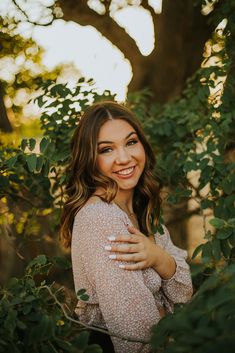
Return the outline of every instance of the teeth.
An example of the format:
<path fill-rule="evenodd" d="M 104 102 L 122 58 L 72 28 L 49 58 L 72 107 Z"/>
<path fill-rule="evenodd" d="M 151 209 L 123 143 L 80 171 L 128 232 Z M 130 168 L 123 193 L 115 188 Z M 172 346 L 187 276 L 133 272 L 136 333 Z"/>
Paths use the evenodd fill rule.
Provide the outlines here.
<path fill-rule="evenodd" d="M 117 174 L 119 174 L 126 175 L 131 173 L 134 169 L 134 167 L 130 168 L 123 170 L 117 172 Z"/>

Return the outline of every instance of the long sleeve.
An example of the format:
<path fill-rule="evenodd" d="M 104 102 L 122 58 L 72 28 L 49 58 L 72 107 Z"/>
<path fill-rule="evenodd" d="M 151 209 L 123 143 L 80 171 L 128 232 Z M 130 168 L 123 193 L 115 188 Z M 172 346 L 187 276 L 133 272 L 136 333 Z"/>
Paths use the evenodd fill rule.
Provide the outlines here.
<path fill-rule="evenodd" d="M 96 291 L 100 309 L 107 327 L 110 332 L 123 337 L 128 337 L 133 339 L 148 340 L 150 337 L 150 328 L 159 321 L 160 317 L 152 292 L 147 288 L 144 282 L 142 271 L 126 271 L 118 267 L 118 263 L 108 258 L 108 254 L 104 247 L 109 244 L 107 237 L 111 235 L 123 234 L 128 233 L 127 228 L 121 219 L 117 214 L 116 208 L 104 203 L 85 206 L 75 218 L 73 233 L 72 248 L 72 256 L 73 270 L 76 271 L 76 252 L 78 251 L 90 280 Z M 135 343 L 122 340 L 119 338 L 111 337 L 116 353 L 135 353 L 140 352 L 145 353 L 149 352 L 149 346 L 141 343 Z"/>
<path fill-rule="evenodd" d="M 189 266 L 186 261 L 187 255 L 187 251 L 183 250 L 179 248 L 173 244 L 169 233 L 166 227 L 164 227 L 164 234 L 155 236 L 155 239 L 157 243 L 162 246 L 165 251 L 173 257 L 176 263 L 176 270 L 174 274 L 170 279 L 166 280 L 162 280 L 162 289 L 165 295 L 170 301 L 172 304 L 179 303 L 184 303 L 190 300 L 192 293 L 192 284 Z"/>

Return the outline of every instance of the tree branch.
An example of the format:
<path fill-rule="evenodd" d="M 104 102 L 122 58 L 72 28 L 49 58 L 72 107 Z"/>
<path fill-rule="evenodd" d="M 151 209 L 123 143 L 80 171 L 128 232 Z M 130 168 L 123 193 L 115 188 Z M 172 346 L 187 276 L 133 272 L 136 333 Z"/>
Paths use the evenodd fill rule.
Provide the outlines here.
<path fill-rule="evenodd" d="M 138 48 L 134 39 L 131 38 L 127 33 L 124 28 L 120 27 L 112 17 L 111 19 L 109 12 L 103 15 L 99 14 L 87 6 L 87 1 L 85 0 L 73 1 L 75 0 L 60 0 L 59 4 L 64 14 L 63 19 L 67 21 L 73 21 L 83 26 L 90 25 L 94 27 L 106 38 L 121 51 L 124 55 L 131 63 L 132 67 L 136 65 L 143 57 Z"/>
<path fill-rule="evenodd" d="M 50 294 L 53 298 L 55 302 L 61 309 L 66 319 L 72 322 L 80 325 L 90 330 L 91 330 L 103 333 L 108 335 L 111 336 L 119 338 L 123 340 L 127 340 L 130 342 L 135 342 L 147 344 L 150 342 L 146 340 L 135 339 L 128 337 L 121 336 L 108 331 L 95 326 L 91 326 L 84 323 L 79 320 L 74 319 L 68 315 L 64 307 L 64 306 L 57 298 L 51 290 L 52 289 L 48 286 L 41 287 L 47 289 Z"/>
<path fill-rule="evenodd" d="M 155 16 L 157 16 L 157 15 L 152 6 L 149 5 L 148 0 L 142 0 L 141 5 L 145 10 L 149 11 L 153 19 Z"/>
<path fill-rule="evenodd" d="M 52 16 L 52 20 L 49 22 L 45 24 L 39 23 L 40 22 L 35 22 L 30 20 L 27 13 L 23 10 L 17 2 L 16 0 L 12 0 L 13 3 L 16 7 L 24 16 L 26 18 L 27 22 L 36 26 L 48 26 L 52 24 L 54 20 L 54 16 Z"/>

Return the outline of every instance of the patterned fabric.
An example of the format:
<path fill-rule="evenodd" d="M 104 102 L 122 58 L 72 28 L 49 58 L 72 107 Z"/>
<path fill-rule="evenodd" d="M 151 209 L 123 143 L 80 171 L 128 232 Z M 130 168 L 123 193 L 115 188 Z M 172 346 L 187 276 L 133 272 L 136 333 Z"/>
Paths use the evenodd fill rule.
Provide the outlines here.
<path fill-rule="evenodd" d="M 189 267 L 185 260 L 187 256 L 187 252 L 173 245 L 166 227 L 162 236 L 158 232 L 154 235 L 156 243 L 158 244 L 174 257 L 177 265 L 175 274 L 169 280 L 163 280 L 154 269 L 150 268 L 144 270 L 130 271 L 118 268 L 118 263 L 108 257 L 109 253 L 103 248 L 110 243 L 107 237 L 122 234 L 128 234 L 127 225 L 132 225 L 126 213 L 113 203 L 109 204 L 100 200 L 96 203 L 86 204 L 77 214 L 74 221 L 71 250 L 72 254 L 72 264 L 76 293 L 80 288 L 85 288 L 89 297 L 87 303 L 79 300 L 76 310 L 80 320 L 86 324 L 100 326 L 121 337 L 147 341 L 150 337 L 150 328 L 160 320 L 159 308 L 163 307 L 166 312 L 172 312 L 174 303 L 183 303 L 188 301 L 192 294 L 192 285 Z M 135 353 L 140 352 L 145 353 L 149 352 L 149 345 L 141 343 L 131 342 L 115 337 L 111 337 L 116 353 Z"/>

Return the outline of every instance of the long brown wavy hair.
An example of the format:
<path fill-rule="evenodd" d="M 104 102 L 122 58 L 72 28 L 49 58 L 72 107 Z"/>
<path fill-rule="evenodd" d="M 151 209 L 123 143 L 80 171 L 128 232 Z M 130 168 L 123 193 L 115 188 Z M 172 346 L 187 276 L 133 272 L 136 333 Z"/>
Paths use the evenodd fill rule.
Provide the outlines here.
<path fill-rule="evenodd" d="M 66 188 L 67 199 L 64 205 L 61 220 L 61 230 L 60 235 L 64 246 L 69 247 L 71 242 L 73 224 L 76 213 L 80 210 L 95 191 L 97 187 L 101 187 L 104 191 L 103 200 L 109 203 L 115 198 L 118 188 L 117 183 L 110 178 L 100 173 L 97 167 L 97 151 L 98 147 L 97 142 L 99 132 L 101 127 L 106 121 L 114 119 L 122 119 L 129 123 L 135 130 L 144 148 L 146 156 L 146 161 L 144 170 L 134 191 L 133 204 L 133 209 L 137 217 L 141 231 L 147 235 L 152 233 L 152 225 L 157 226 L 160 209 L 160 200 L 158 184 L 154 177 L 153 172 L 155 161 L 155 157 L 152 149 L 145 136 L 140 123 L 132 112 L 125 106 L 112 101 L 104 101 L 91 105 L 83 115 L 73 135 L 71 146 L 72 151 L 69 164 L 67 170 L 69 174 L 69 181 Z"/>

